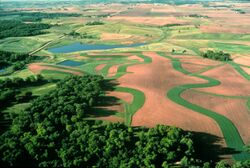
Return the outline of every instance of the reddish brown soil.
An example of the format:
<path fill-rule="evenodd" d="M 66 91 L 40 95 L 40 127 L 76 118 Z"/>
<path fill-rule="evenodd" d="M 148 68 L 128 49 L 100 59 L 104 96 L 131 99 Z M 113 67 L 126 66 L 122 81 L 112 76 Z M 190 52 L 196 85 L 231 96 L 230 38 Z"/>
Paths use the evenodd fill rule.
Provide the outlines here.
<path fill-rule="evenodd" d="M 182 95 L 183 98 L 193 103 L 208 109 L 210 109 L 223 115 L 230 119 L 238 129 L 241 136 L 246 144 L 250 143 L 250 130 L 246 128 L 250 128 L 250 112 L 246 105 L 247 101 L 246 99 L 236 99 L 220 97 L 216 97 L 211 95 L 203 94 L 192 91 L 188 91 L 184 92 Z"/>
<path fill-rule="evenodd" d="M 183 63 L 182 62 L 182 67 L 186 70 L 192 73 L 198 72 L 206 67 L 207 66 L 193 64 Z"/>
<path fill-rule="evenodd" d="M 103 69 L 106 65 L 107 64 L 101 64 L 95 67 L 96 72 L 97 71 L 99 71 Z"/>
<path fill-rule="evenodd" d="M 103 33 L 101 36 L 101 40 L 107 41 L 110 40 L 122 40 L 127 39 L 131 37 L 131 35 L 118 34 L 114 33 Z"/>
<path fill-rule="evenodd" d="M 218 80 L 222 83 L 220 85 L 213 87 L 203 88 L 197 89 L 199 90 L 212 93 L 225 95 L 238 96 L 250 96 L 250 82 L 244 78 L 231 66 L 227 64 L 226 65 L 210 70 L 202 74 L 204 75 Z"/>
<path fill-rule="evenodd" d="M 236 63 L 248 66 L 250 66 L 250 55 L 242 57 L 238 57 L 233 60 L 235 63 Z"/>
<path fill-rule="evenodd" d="M 115 65 L 111 67 L 108 71 L 108 77 L 110 77 L 115 76 L 120 65 L 120 64 L 116 65 Z"/>
<path fill-rule="evenodd" d="M 136 56 L 138 55 L 134 55 L 129 57 L 128 58 L 128 59 L 133 60 L 137 60 L 141 62 L 145 61 L 140 57 Z"/>
<path fill-rule="evenodd" d="M 161 26 L 168 24 L 184 24 L 189 23 L 186 21 L 177 19 L 176 17 L 145 17 L 129 16 L 115 16 L 110 18 L 107 20 L 116 21 L 123 21 L 135 23 L 144 24 L 152 25 Z"/>
<path fill-rule="evenodd" d="M 47 66 L 41 63 L 32 63 L 34 64 L 29 64 L 28 69 L 29 67 L 29 70 L 35 74 L 39 74 L 42 70 L 54 70 L 64 72 L 73 74 L 78 75 L 82 75 L 80 76 L 84 75 L 80 72 L 75 71 L 73 70 L 69 70 L 63 69 L 52 67 Z"/>
<path fill-rule="evenodd" d="M 198 65 L 209 66 L 215 66 L 221 64 L 220 62 L 211 60 L 210 59 L 206 59 L 199 57 L 195 58 L 191 58 L 188 57 L 184 58 L 180 58 L 180 61 L 183 63 L 189 63 Z"/>
<path fill-rule="evenodd" d="M 224 33 L 239 34 L 248 34 L 250 33 L 250 29 L 242 27 L 233 27 L 227 26 L 229 27 L 218 25 L 209 25 L 207 26 L 203 25 L 205 26 L 200 26 L 200 30 L 205 33 Z"/>
<path fill-rule="evenodd" d="M 144 106 L 135 114 L 133 118 L 132 125 L 136 126 L 140 125 L 145 126 L 152 127 L 158 124 L 173 125 L 188 130 L 206 132 L 212 134 L 222 137 L 221 131 L 219 129 L 216 123 L 211 119 L 196 112 L 194 112 L 173 102 L 166 97 L 167 91 L 175 86 L 183 84 L 192 83 L 201 83 L 206 82 L 198 78 L 187 76 L 179 72 L 174 70 L 172 67 L 171 61 L 165 58 L 159 56 L 153 52 L 149 52 L 147 53 L 143 53 L 147 56 L 151 57 L 153 61 L 151 64 L 145 64 L 132 66 L 128 68 L 128 72 L 133 72 L 122 77 L 118 80 L 122 87 L 127 87 L 136 89 L 141 91 L 146 95 L 146 100 Z"/>

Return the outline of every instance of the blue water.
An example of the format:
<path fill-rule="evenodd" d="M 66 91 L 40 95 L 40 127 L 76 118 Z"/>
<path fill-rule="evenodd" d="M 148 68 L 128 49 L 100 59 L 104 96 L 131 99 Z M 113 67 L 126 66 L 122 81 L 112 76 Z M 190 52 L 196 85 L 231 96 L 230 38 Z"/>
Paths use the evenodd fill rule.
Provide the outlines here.
<path fill-rule="evenodd" d="M 64 45 L 66 46 L 58 47 L 49 49 L 47 50 L 53 53 L 67 53 L 88 50 L 103 50 L 119 48 L 123 48 L 136 47 L 145 45 L 145 43 L 134 44 L 130 45 L 110 45 L 94 44 L 82 44 L 78 42 L 79 43 L 75 43 L 68 45 Z"/>
<path fill-rule="evenodd" d="M 70 66 L 79 66 L 85 63 L 81 62 L 79 62 L 71 60 L 66 60 L 58 63 L 57 64 L 57 65 Z"/>
<path fill-rule="evenodd" d="M 0 73 L 5 72 L 5 69 L 0 69 Z"/>

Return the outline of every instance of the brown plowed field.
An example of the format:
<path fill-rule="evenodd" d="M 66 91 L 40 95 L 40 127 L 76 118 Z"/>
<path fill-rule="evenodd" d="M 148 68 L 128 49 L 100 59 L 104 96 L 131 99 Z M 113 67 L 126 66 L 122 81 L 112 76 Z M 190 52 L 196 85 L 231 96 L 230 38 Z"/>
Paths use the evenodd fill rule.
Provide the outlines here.
<path fill-rule="evenodd" d="M 204 88 L 200 88 L 197 90 L 218 94 L 236 96 L 250 96 L 250 82 L 244 78 L 231 66 L 227 64 L 226 65 L 210 70 L 202 74 L 204 75 L 218 80 L 222 83 L 220 85 L 212 87 Z"/>
<path fill-rule="evenodd" d="M 59 68 L 51 67 L 44 65 L 41 63 L 32 63 L 34 64 L 30 64 L 28 67 L 28 68 L 31 72 L 35 74 L 39 74 L 42 70 L 52 70 L 64 72 L 73 74 L 77 75 L 81 75 L 82 77 L 83 73 L 71 70 L 68 70 Z"/>
<path fill-rule="evenodd" d="M 241 136 L 246 144 L 250 143 L 250 130 L 245 128 L 250 128 L 250 112 L 246 105 L 247 101 L 246 99 L 236 99 L 220 97 L 199 93 L 189 90 L 180 95 L 183 97 L 183 98 L 194 104 L 196 104 L 205 108 L 210 109 L 221 114 L 231 120 L 237 128 Z"/>
<path fill-rule="evenodd" d="M 141 91 L 146 95 L 146 100 L 144 106 L 133 116 L 132 125 L 137 126 L 141 125 L 144 126 L 152 127 L 158 124 L 171 125 L 180 127 L 186 130 L 198 131 L 205 132 L 222 137 L 221 131 L 215 122 L 210 118 L 185 108 L 173 102 L 166 97 L 166 94 L 168 90 L 175 86 L 190 83 L 201 83 L 206 82 L 198 78 L 187 76 L 173 69 L 172 66 L 171 61 L 167 59 L 160 56 L 153 52 L 148 52 L 144 55 L 151 57 L 153 62 L 150 64 L 144 64 L 132 66 L 128 68 L 128 72 L 133 72 L 118 79 L 120 86 L 125 87 L 133 88 Z"/>

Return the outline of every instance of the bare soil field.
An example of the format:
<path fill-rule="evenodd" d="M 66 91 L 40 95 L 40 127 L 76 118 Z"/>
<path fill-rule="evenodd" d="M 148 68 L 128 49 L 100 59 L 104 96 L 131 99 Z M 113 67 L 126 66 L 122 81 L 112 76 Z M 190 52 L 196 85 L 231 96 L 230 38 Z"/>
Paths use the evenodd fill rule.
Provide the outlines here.
<path fill-rule="evenodd" d="M 201 65 L 192 64 L 186 63 L 182 63 L 182 67 L 186 70 L 192 73 L 198 72 L 206 67 L 207 66 Z"/>
<path fill-rule="evenodd" d="M 45 65 L 41 63 L 31 63 L 33 64 L 29 64 L 28 68 L 31 72 L 35 74 L 39 74 L 42 70 L 53 70 L 63 72 L 69 73 L 77 75 L 82 75 L 80 76 L 84 75 L 80 72 L 75 71 L 71 70 L 62 69 L 60 68 L 50 67 Z"/>
<path fill-rule="evenodd" d="M 107 77 L 112 77 L 116 75 L 118 69 L 121 64 L 117 64 L 119 65 L 115 65 L 110 68 L 109 68 Z"/>
<path fill-rule="evenodd" d="M 97 71 L 99 71 L 103 69 L 106 65 L 107 64 L 101 64 L 95 67 L 96 72 Z"/>
<path fill-rule="evenodd" d="M 206 81 L 201 79 L 184 75 L 179 72 L 174 70 L 172 67 L 171 61 L 167 59 L 160 56 L 153 52 L 149 52 L 147 53 L 143 53 L 147 56 L 151 57 L 153 61 L 151 64 L 144 64 L 132 66 L 128 68 L 128 72 L 132 72 L 118 79 L 120 86 L 133 88 L 141 91 L 145 94 L 146 100 L 144 106 L 133 116 L 132 125 L 137 126 L 141 125 L 144 126 L 152 127 L 158 124 L 174 125 L 182 128 L 186 130 L 200 131 L 210 133 L 222 137 L 220 130 L 215 122 L 211 119 L 198 113 L 194 112 L 179 105 L 174 103 L 166 97 L 167 91 L 173 87 L 178 85 L 190 83 L 201 83 Z"/>
<path fill-rule="evenodd" d="M 180 58 L 180 61 L 183 63 L 187 63 L 199 65 L 208 66 L 215 66 L 221 64 L 220 62 L 208 59 L 206 59 L 199 57 L 194 58 L 184 57 L 185 58 Z"/>
<path fill-rule="evenodd" d="M 101 40 L 107 41 L 110 40 L 121 40 L 128 39 L 132 37 L 132 35 L 121 34 L 111 33 L 102 33 L 101 38 Z"/>
<path fill-rule="evenodd" d="M 133 16 L 135 17 L 129 16 L 116 16 L 108 18 L 109 21 L 122 21 L 134 23 L 150 25 L 161 26 L 168 24 L 185 24 L 190 23 L 187 21 L 178 19 L 175 17 L 141 17 Z"/>
<path fill-rule="evenodd" d="M 209 25 L 207 26 L 203 25 L 205 26 L 200 26 L 200 30 L 205 33 L 224 33 L 239 34 L 248 34 L 250 33 L 250 29 L 246 27 L 232 27 L 228 26 L 216 25 Z"/>
<path fill-rule="evenodd" d="M 250 143 L 250 130 L 245 128 L 250 128 L 250 112 L 246 105 L 247 101 L 246 99 L 234 99 L 230 98 L 218 97 L 210 95 L 198 93 L 190 90 L 188 90 L 181 95 L 183 98 L 194 104 L 196 104 L 205 108 L 210 109 L 223 115 L 230 119 L 232 121 L 239 131 L 241 136 L 246 144 Z"/>
<path fill-rule="evenodd" d="M 133 56 L 129 56 L 128 59 L 131 60 L 137 60 L 141 62 L 145 61 L 140 57 L 139 57 L 136 55 L 131 55 Z"/>
<path fill-rule="evenodd" d="M 205 76 L 207 76 L 218 80 L 222 83 L 218 86 L 206 88 L 200 88 L 197 90 L 218 94 L 236 96 L 249 96 L 250 94 L 250 82 L 244 78 L 231 66 L 227 64 L 226 65 L 210 70 L 202 74 Z"/>
<path fill-rule="evenodd" d="M 242 65 L 250 66 L 250 55 L 246 56 L 244 56 L 238 57 L 234 59 L 234 62 Z"/>

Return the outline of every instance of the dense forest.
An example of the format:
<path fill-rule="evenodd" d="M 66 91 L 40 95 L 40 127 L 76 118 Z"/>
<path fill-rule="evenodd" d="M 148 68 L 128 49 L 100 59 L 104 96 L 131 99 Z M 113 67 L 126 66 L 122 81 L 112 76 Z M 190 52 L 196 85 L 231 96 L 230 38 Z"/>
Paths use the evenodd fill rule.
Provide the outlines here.
<path fill-rule="evenodd" d="M 41 19 L 53 19 L 61 17 L 77 17 L 81 16 L 81 14 L 73 13 L 54 13 L 36 12 L 29 12 L 11 11 L 0 11 L 0 17 L 8 17 L 12 16 L 14 19 L 19 20 L 25 22 L 38 22 L 43 20 Z"/>
<path fill-rule="evenodd" d="M 202 53 L 202 57 L 205 58 L 216 60 L 221 61 L 230 61 L 231 59 L 231 57 L 229 53 L 225 53 L 222 51 L 216 52 L 218 51 L 207 50 L 209 51 L 207 51 L 204 53 Z"/>
<path fill-rule="evenodd" d="M 51 27 L 49 24 L 37 23 L 24 23 L 20 21 L 16 20 L 0 20 L 0 39 L 8 37 L 17 37 L 28 36 L 32 36 L 46 33 L 45 32 L 41 30 L 49 29 Z"/>
<path fill-rule="evenodd" d="M 14 71 L 19 70 L 25 67 L 26 64 L 33 62 L 37 60 L 39 60 L 43 59 L 43 57 L 37 56 L 30 56 L 27 54 L 17 53 L 4 51 L 0 51 L 0 69 L 4 69 L 5 68 L 10 67 L 13 69 L 10 71 Z"/>
<path fill-rule="evenodd" d="M 153 128 L 135 127 L 126 126 L 119 123 L 113 123 L 105 124 L 100 121 L 86 120 L 86 116 L 90 113 L 92 107 L 102 100 L 107 83 L 101 76 L 95 76 L 85 75 L 84 77 L 76 76 L 71 76 L 57 83 L 56 89 L 32 101 L 31 105 L 25 110 L 14 116 L 10 129 L 0 136 L 0 157 L 6 166 L 18 166 L 23 165 L 37 167 L 132 167 L 193 167 L 200 167 L 207 168 L 211 167 L 211 163 L 204 163 L 198 159 L 194 159 L 195 153 L 194 146 L 191 133 L 186 132 L 178 128 L 160 125 Z M 35 77 L 37 78 L 24 80 L 16 79 L 4 81 L 0 81 L 1 88 L 16 88 L 24 81 L 28 86 L 32 81 L 36 82 L 45 80 L 41 77 Z M 237 168 L 247 168 L 250 164 L 248 160 L 244 162 L 238 162 L 232 167 Z M 225 168 L 230 167 L 226 162 L 222 161 L 215 166 L 218 168 Z"/>

